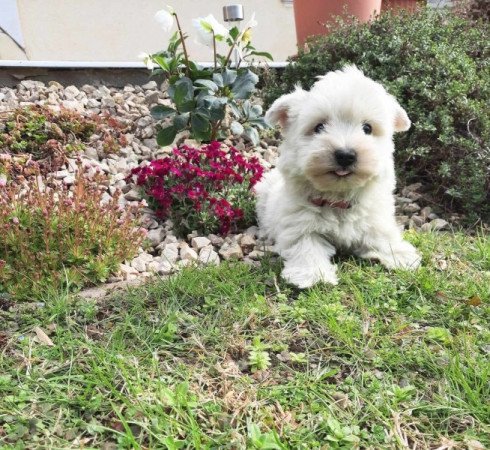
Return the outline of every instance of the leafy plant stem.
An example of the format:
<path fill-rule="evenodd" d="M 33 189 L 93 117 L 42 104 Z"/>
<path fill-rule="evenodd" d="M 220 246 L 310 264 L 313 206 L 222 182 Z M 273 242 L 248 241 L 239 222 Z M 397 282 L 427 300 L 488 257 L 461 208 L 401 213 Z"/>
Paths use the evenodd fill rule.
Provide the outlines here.
<path fill-rule="evenodd" d="M 189 68 L 190 65 L 189 60 L 187 49 L 185 42 L 185 38 L 181 28 L 179 19 L 177 14 L 173 13 L 176 20 L 177 27 L 181 38 L 181 43 L 184 54 L 185 62 L 185 68 L 186 76 L 189 76 L 190 69 Z"/>
<path fill-rule="evenodd" d="M 213 48 L 214 66 L 214 70 L 218 69 L 217 68 L 217 54 L 216 43 L 216 39 L 214 31 L 212 29 L 213 43 Z"/>

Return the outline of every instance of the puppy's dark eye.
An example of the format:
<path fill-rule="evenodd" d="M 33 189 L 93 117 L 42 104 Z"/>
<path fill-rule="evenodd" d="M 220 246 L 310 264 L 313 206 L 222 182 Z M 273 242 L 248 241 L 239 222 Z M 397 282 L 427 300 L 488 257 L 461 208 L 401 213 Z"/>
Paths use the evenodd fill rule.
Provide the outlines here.
<path fill-rule="evenodd" d="M 316 125 L 314 129 L 314 132 L 318 134 L 319 133 L 325 130 L 325 125 L 324 123 L 320 123 Z"/>
<path fill-rule="evenodd" d="M 372 126 L 370 124 L 366 123 L 365 122 L 362 126 L 363 132 L 367 135 L 373 134 L 372 133 Z"/>

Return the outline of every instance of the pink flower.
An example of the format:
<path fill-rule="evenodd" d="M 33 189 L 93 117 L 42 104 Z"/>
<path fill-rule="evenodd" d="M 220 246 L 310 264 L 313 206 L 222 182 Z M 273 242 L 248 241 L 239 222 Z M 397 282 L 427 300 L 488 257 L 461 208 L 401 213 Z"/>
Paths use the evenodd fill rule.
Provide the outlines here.
<path fill-rule="evenodd" d="M 243 219 L 244 213 L 227 199 L 228 192 L 233 192 L 233 199 L 243 200 L 244 196 L 253 199 L 248 190 L 262 177 L 263 169 L 256 158 L 247 159 L 234 148 L 223 147 L 219 142 L 213 142 L 200 148 L 185 146 L 174 149 L 171 155 L 151 162 L 147 165 L 132 170 L 129 179 L 134 179 L 137 185 L 142 186 L 152 206 L 156 207 L 157 216 L 163 218 L 173 218 L 174 222 L 186 224 L 190 227 L 206 227 L 203 217 L 214 227 L 219 227 L 220 232 L 226 233 Z M 214 232 L 218 228 L 213 228 L 205 231 Z"/>

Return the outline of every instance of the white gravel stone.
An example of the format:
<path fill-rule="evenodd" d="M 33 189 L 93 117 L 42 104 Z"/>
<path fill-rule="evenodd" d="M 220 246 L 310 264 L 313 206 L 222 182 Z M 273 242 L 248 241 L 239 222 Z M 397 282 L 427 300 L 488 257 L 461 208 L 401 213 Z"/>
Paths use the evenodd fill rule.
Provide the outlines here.
<path fill-rule="evenodd" d="M 250 248 L 250 251 L 256 244 L 256 240 L 252 235 L 248 234 L 243 234 L 240 240 L 240 246 L 243 248 Z"/>
<path fill-rule="evenodd" d="M 129 201 L 137 201 L 142 199 L 141 194 L 139 190 L 135 188 L 136 189 L 132 189 L 124 195 L 124 198 Z"/>
<path fill-rule="evenodd" d="M 165 238 L 165 230 L 161 227 L 157 227 L 159 228 L 149 230 L 147 237 L 152 247 L 157 247 Z"/>
<path fill-rule="evenodd" d="M 86 157 L 94 160 L 98 160 L 98 153 L 96 149 L 92 147 L 86 147 L 84 151 L 84 153 Z"/>
<path fill-rule="evenodd" d="M 164 246 L 164 247 L 161 252 L 161 259 L 168 262 L 172 264 L 176 262 L 178 260 L 179 256 L 179 244 L 177 243 L 169 243 Z"/>
<path fill-rule="evenodd" d="M 54 177 L 57 179 L 63 179 L 70 175 L 69 171 L 67 170 L 61 170 L 54 173 Z"/>
<path fill-rule="evenodd" d="M 157 83 L 153 80 L 152 80 L 147 83 L 141 86 L 143 89 L 148 90 L 152 90 L 157 88 L 158 87 Z"/>
<path fill-rule="evenodd" d="M 253 250 L 248 255 L 247 254 L 248 258 L 255 260 L 261 259 L 264 255 L 265 254 L 263 251 L 257 250 Z"/>
<path fill-rule="evenodd" d="M 72 85 L 67 87 L 66 87 L 64 91 L 66 99 L 69 100 L 74 100 L 80 93 L 79 89 Z"/>
<path fill-rule="evenodd" d="M 237 242 L 230 242 L 232 243 L 225 242 L 219 251 L 219 254 L 226 260 L 235 259 L 239 259 L 243 258 L 243 252 L 240 246 Z"/>
<path fill-rule="evenodd" d="M 447 228 L 449 224 L 448 222 L 440 218 L 437 218 L 428 223 L 425 223 L 421 228 L 422 231 L 439 231 Z"/>
<path fill-rule="evenodd" d="M 209 236 L 208 234 L 208 238 L 212 244 L 213 245 L 217 247 L 221 247 L 223 245 L 224 241 L 224 239 L 220 236 L 214 234 L 210 234 Z"/>
<path fill-rule="evenodd" d="M 198 255 L 194 249 L 188 246 L 190 245 L 186 244 L 185 242 L 181 244 L 180 249 L 180 256 L 182 260 L 187 260 L 194 261 L 198 259 Z"/>
<path fill-rule="evenodd" d="M 203 264 L 218 265 L 220 264 L 220 259 L 218 253 L 215 252 L 212 246 L 208 246 L 201 249 L 199 253 L 199 261 L 203 263 Z"/>
<path fill-rule="evenodd" d="M 120 273 L 123 279 L 126 280 L 134 279 L 138 276 L 138 272 L 135 268 L 130 266 L 130 265 L 125 264 L 121 264 L 119 270 Z"/>
<path fill-rule="evenodd" d="M 139 272 L 145 272 L 147 269 L 147 264 L 153 261 L 153 256 L 145 252 L 144 252 L 140 254 L 136 258 L 131 261 L 131 266 Z"/>
<path fill-rule="evenodd" d="M 71 185 L 74 184 L 75 180 L 75 176 L 73 175 L 68 175 L 67 177 L 63 178 L 63 184 L 67 185 Z"/>
<path fill-rule="evenodd" d="M 203 248 L 211 244 L 211 242 L 208 238 L 204 237 L 193 237 L 191 241 L 192 248 L 198 251 Z"/>

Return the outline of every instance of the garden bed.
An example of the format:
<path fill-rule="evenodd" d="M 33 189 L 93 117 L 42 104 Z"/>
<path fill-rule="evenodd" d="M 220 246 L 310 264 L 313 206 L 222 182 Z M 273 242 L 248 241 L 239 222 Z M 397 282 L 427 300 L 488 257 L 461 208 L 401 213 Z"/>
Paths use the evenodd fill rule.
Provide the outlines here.
<path fill-rule="evenodd" d="M 172 147 L 161 147 L 157 144 L 155 122 L 150 113 L 150 108 L 156 104 L 169 105 L 169 100 L 154 80 L 142 86 L 128 85 L 122 88 L 109 88 L 105 86 L 84 85 L 79 88 L 72 86 L 64 86 L 54 81 L 47 84 L 26 79 L 14 89 L 0 88 L 0 112 L 5 115 L 19 107 L 26 108 L 36 105 L 44 105 L 55 111 L 67 110 L 86 118 L 94 116 L 105 117 L 109 124 L 100 132 L 95 131 L 78 150 L 69 155 L 67 163 L 60 166 L 51 174 L 62 185 L 72 188 L 78 158 L 83 164 L 99 170 L 109 178 L 103 195 L 106 201 L 112 198 L 119 189 L 123 192 L 117 203 L 122 207 L 138 206 L 143 198 L 141 190 L 126 178 L 131 170 L 154 159 L 168 156 L 172 151 Z M 192 263 L 215 264 L 232 259 L 241 260 L 251 265 L 260 265 L 259 259 L 271 249 L 271 243 L 259 239 L 257 227 L 253 226 L 225 236 L 192 233 L 185 237 L 178 239 L 170 221 L 160 222 L 152 209 L 144 207 L 140 224 L 147 229 L 147 245 L 141 247 L 136 257 L 123 263 L 117 271 L 107 278 L 108 282 L 130 281 L 139 278 L 146 278 L 153 274 L 168 275 Z M 430 204 L 430 198 L 424 196 L 424 188 L 419 184 L 400 187 L 397 202 L 398 219 L 402 227 L 426 230 L 443 229 L 459 219 L 458 215 L 441 216 L 441 210 Z M 262 138 L 259 145 L 253 146 L 245 140 L 230 137 L 223 142 L 223 146 L 233 146 L 243 155 L 257 158 L 266 170 L 274 165 L 280 141 L 278 135 L 269 132 L 267 137 Z M 180 142 L 191 145 L 197 144 L 181 135 Z M 112 119 L 113 128 L 109 127 Z"/>

